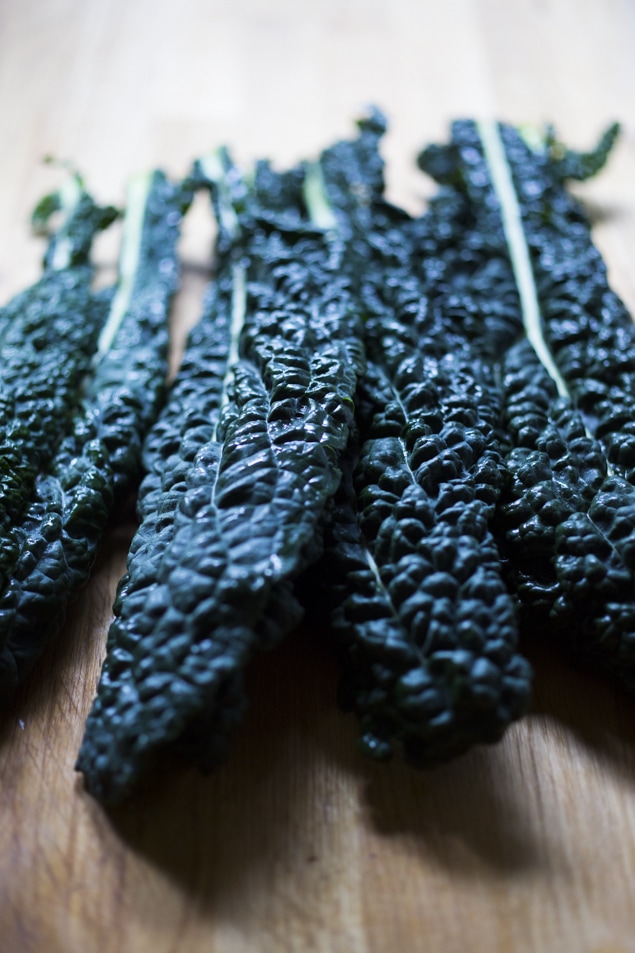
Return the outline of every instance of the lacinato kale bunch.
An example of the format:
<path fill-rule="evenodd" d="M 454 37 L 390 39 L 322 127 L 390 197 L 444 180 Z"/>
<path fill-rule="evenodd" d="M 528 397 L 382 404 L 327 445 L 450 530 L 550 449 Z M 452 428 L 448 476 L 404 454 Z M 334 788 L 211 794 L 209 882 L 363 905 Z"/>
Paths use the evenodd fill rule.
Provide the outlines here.
<path fill-rule="evenodd" d="M 176 755 L 206 770 L 226 756 L 231 730 L 245 713 L 244 672 L 254 654 L 277 643 L 301 618 L 308 585 L 329 608 L 343 667 L 339 698 L 360 717 L 362 749 L 381 759 L 398 751 L 415 766 L 435 765 L 479 742 L 494 742 L 527 708 L 531 671 L 517 650 L 518 625 L 547 628 L 585 658 L 597 661 L 635 688 L 635 334 L 629 314 L 610 287 L 582 207 L 565 186 L 601 169 L 617 132 L 614 126 L 590 154 L 566 151 L 551 130 L 534 139 L 509 126 L 464 121 L 454 124 L 450 143 L 423 150 L 418 162 L 440 185 L 425 214 L 414 218 L 386 200 L 381 144 L 386 119 L 373 109 L 359 122 L 357 136 L 282 174 L 262 160 L 244 177 L 224 149 L 200 161 L 184 183 L 171 184 L 160 172 L 135 180 L 127 206 L 118 287 L 94 292 L 89 258 L 92 239 L 117 213 L 95 205 L 77 176 L 37 208 L 33 222 L 50 235 L 42 279 L 0 311 L 0 703 L 7 704 L 64 618 L 67 604 L 86 579 L 114 505 L 138 487 L 139 523 L 117 594 L 102 675 L 77 763 L 89 791 L 106 803 L 120 802 L 162 755 Z M 168 344 L 167 314 L 178 283 L 177 243 L 183 214 L 200 186 L 209 187 L 218 225 L 214 275 L 163 410 Z"/>
<path fill-rule="evenodd" d="M 565 180 L 593 175 L 603 165 L 617 130 L 612 127 L 592 154 L 568 153 L 549 136 L 535 152 L 512 128 L 462 122 L 454 125 L 451 145 L 426 149 L 419 164 L 447 185 L 451 183 L 468 201 L 475 224 L 507 253 L 517 278 L 526 336 L 505 355 L 502 372 L 507 435 L 512 448 L 505 460 L 512 478 L 501 498 L 496 524 L 508 571 L 508 580 L 521 605 L 521 619 L 529 626 L 541 626 L 563 638 L 578 659 L 603 666 L 631 690 L 635 686 L 634 521 L 632 475 L 628 455 L 635 353 L 635 331 L 624 306 L 608 286 L 605 267 L 591 240 L 590 226 L 579 203 L 566 192 Z"/>
<path fill-rule="evenodd" d="M 16 555 L 0 594 L 0 704 L 7 705 L 49 641 L 62 625 L 68 603 L 87 579 L 113 507 L 134 487 L 139 473 L 142 441 L 163 400 L 167 371 L 169 306 L 178 283 L 176 248 L 182 216 L 192 198 L 191 184 L 171 184 L 162 173 L 155 172 L 132 181 L 125 217 L 118 289 L 98 298 L 105 316 L 89 356 L 82 364 L 83 375 L 62 438 L 47 460 L 40 455 L 34 485 L 23 511 L 8 530 L 9 549 Z M 65 305 L 64 322 L 82 320 Z M 42 348 L 56 346 L 43 328 Z M 59 363 L 60 353 L 55 349 L 51 359 Z M 51 362 L 42 359 L 40 369 Z"/>
<path fill-rule="evenodd" d="M 408 762 L 424 767 L 444 761 L 476 743 L 498 740 L 509 723 L 526 711 L 530 686 L 530 667 L 518 653 L 514 605 L 503 580 L 499 555 L 489 525 L 506 478 L 500 447 L 501 396 L 492 371 L 493 355 L 508 345 L 518 332 L 514 282 L 506 258 L 490 254 L 475 233 L 466 238 L 461 197 L 443 193 L 428 219 L 415 221 L 385 202 L 378 146 L 383 127 L 376 113 L 363 122 L 357 142 L 339 144 L 321 158 L 323 178 L 351 252 L 345 259 L 362 302 L 369 366 L 360 383 L 357 441 L 349 446 L 348 470 L 325 524 L 326 555 L 311 583 L 332 606 L 332 624 L 343 660 L 340 700 L 360 717 L 362 750 L 382 760 L 399 748 Z M 482 322 L 488 323 L 490 334 L 482 335 Z"/>
<path fill-rule="evenodd" d="M 120 584 L 103 671 L 77 763 L 89 791 L 106 803 L 126 797 L 143 773 L 166 748 L 207 769 L 226 754 L 229 732 L 244 710 L 243 672 L 254 651 L 270 646 L 299 619 L 300 610 L 290 582 L 319 552 L 319 523 L 326 504 L 341 480 L 340 462 L 353 420 L 353 394 L 364 361 L 360 319 L 341 272 L 341 244 L 309 219 L 303 202 L 303 172 L 279 176 L 262 163 L 248 186 L 224 152 L 199 164 L 198 176 L 211 186 L 219 228 L 215 285 L 206 298 L 205 313 L 190 338 L 164 414 L 146 442 L 147 477 L 140 491 L 140 526 L 130 552 L 127 574 Z"/>

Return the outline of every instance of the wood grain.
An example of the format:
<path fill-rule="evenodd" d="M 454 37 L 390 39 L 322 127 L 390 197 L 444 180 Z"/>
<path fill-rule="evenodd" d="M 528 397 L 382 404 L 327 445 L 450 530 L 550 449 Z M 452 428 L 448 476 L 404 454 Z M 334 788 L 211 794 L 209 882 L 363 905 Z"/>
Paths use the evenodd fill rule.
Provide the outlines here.
<path fill-rule="evenodd" d="M 111 603 L 134 525 L 124 518 L 109 533 L 90 583 L 71 610 L 66 628 L 13 709 L 0 720 L 0 950 L 4 953 L 167 953 L 209 951 L 216 953 L 383 953 L 387 950 L 492 953 L 634 953 L 635 936 L 635 704 L 592 676 L 572 671 L 546 649 L 531 648 L 537 682 L 532 712 L 501 743 L 428 774 L 368 764 L 355 752 L 355 724 L 334 705 L 337 672 L 323 634 L 307 625 L 250 671 L 251 715 L 237 734 L 230 762 L 209 779 L 176 770 L 124 809 L 108 815 L 84 793 L 73 764 L 101 662 Z M 73 161 L 102 200 L 120 202 L 129 173 L 155 164 L 182 175 L 195 155 L 224 141 L 245 161 L 264 154 L 286 164 L 347 133 L 366 102 L 377 102 L 392 120 L 385 151 L 391 196 L 411 208 L 419 208 L 431 187 L 414 169 L 412 157 L 424 142 L 444 136 L 452 117 L 485 114 L 522 122 L 554 121 L 566 140 L 583 148 L 613 118 L 624 122 L 624 133 L 607 172 L 579 190 L 589 203 L 614 285 L 635 310 L 635 7 L 630 0 L 446 0 L 445 4 L 407 0 L 180 0 L 1 0 L 0 13 L 0 302 L 36 278 L 42 246 L 27 231 L 27 217 L 39 195 L 59 182 L 59 172 L 41 162 L 46 154 Z M 174 366 L 208 274 L 212 229 L 204 204 L 196 204 L 183 241 L 183 288 L 174 317 Z M 103 279 L 114 267 L 116 242 L 108 237 L 98 245 Z"/>

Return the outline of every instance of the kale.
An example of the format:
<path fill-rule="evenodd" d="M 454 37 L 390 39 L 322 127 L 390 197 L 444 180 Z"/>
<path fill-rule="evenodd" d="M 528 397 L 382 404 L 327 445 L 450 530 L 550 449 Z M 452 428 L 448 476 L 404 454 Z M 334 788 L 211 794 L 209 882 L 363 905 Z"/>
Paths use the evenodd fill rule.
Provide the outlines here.
<path fill-rule="evenodd" d="M 216 273 L 162 415 L 145 439 L 138 528 L 117 594 L 102 674 L 77 762 L 88 790 L 105 804 L 121 801 L 165 754 L 174 754 L 207 770 L 227 755 L 230 734 L 247 707 L 242 676 L 255 652 L 276 644 L 299 619 L 310 588 L 328 605 L 343 665 L 339 699 L 361 719 L 361 748 L 381 760 L 398 750 L 414 766 L 432 766 L 480 742 L 494 742 L 527 708 L 532 670 L 518 650 L 518 625 L 543 623 L 581 656 L 597 660 L 633 688 L 635 516 L 634 332 L 624 306 L 610 289 L 582 207 L 566 190 L 568 180 L 585 178 L 602 168 L 618 131 L 613 126 L 592 153 L 575 153 L 562 147 L 551 129 L 533 147 L 512 127 L 457 122 L 449 145 L 428 147 L 418 161 L 440 184 L 426 214 L 414 218 L 385 200 L 380 143 L 387 123 L 376 109 L 358 123 L 357 139 L 336 143 L 314 161 L 281 173 L 262 161 L 244 178 L 224 149 L 196 164 L 193 181 L 210 188 L 217 221 Z M 495 163 L 506 168 L 515 211 L 510 215 Z"/>
<path fill-rule="evenodd" d="M 103 670 L 77 763 L 89 791 L 106 803 L 126 797 L 165 748 L 207 769 L 226 755 L 229 731 L 244 711 L 243 671 L 254 651 L 271 646 L 299 619 L 300 608 L 290 582 L 317 555 L 319 518 L 341 480 L 340 461 L 353 419 L 353 396 L 363 357 L 359 319 L 345 281 L 339 276 L 340 246 L 327 232 L 308 221 L 303 204 L 301 171 L 279 177 L 261 162 L 249 188 L 224 151 L 199 164 L 197 176 L 211 185 L 219 228 L 215 285 L 206 297 L 204 315 L 190 336 L 183 362 L 162 417 L 147 439 L 145 457 L 148 473 L 140 490 L 140 526 L 131 547 L 126 574 L 119 587 Z"/>
<path fill-rule="evenodd" d="M 503 140 L 517 191 L 522 190 L 523 228 L 529 249 L 544 326 L 544 336 L 575 404 L 584 416 L 586 424 L 603 445 L 611 468 L 630 482 L 635 482 L 635 325 L 624 304 L 609 286 L 606 267 L 591 237 L 590 223 L 580 203 L 571 197 L 547 160 L 536 163 L 523 141 L 511 130 L 503 130 Z M 606 157 L 608 144 L 603 139 L 598 150 L 602 159 Z M 531 174 L 530 198 L 525 199 L 526 183 Z M 587 163 L 591 172 L 600 163 Z"/>
<path fill-rule="evenodd" d="M 49 237 L 42 276 L 34 285 L 17 295 L 0 312 L 0 588 L 5 584 L 18 556 L 10 528 L 22 516 L 38 472 L 47 465 L 68 428 L 79 398 L 80 385 L 90 365 L 106 310 L 103 296 L 92 294 L 91 287 L 93 270 L 88 258 L 95 231 L 108 226 L 116 214 L 114 209 L 97 206 L 74 175 L 60 191 L 46 199 L 47 215 L 40 204 L 33 217 L 42 232 L 52 210 L 59 210 L 61 219 Z"/>
<path fill-rule="evenodd" d="M 520 601 L 522 625 L 539 627 L 559 637 L 576 659 L 605 669 L 630 690 L 635 686 L 635 608 L 632 603 L 635 529 L 635 489 L 621 477 L 611 474 L 600 443 L 587 433 L 582 417 L 567 398 L 561 397 L 527 341 L 522 341 L 504 357 L 504 382 L 507 426 L 513 448 L 505 458 L 512 480 L 501 496 L 495 527 L 508 569 L 508 583 Z"/>
<path fill-rule="evenodd" d="M 343 661 L 340 701 L 359 715 L 362 749 L 378 759 L 389 758 L 397 747 L 414 766 L 429 766 L 454 756 L 475 743 L 498 740 L 509 723 L 525 711 L 529 695 L 530 667 L 518 653 L 514 606 L 502 577 L 500 558 L 489 525 L 506 478 L 500 451 L 500 395 L 492 371 L 493 355 L 508 346 L 518 332 L 516 293 L 506 257 L 492 255 L 475 232 L 465 233 L 464 202 L 446 192 L 438 197 L 429 215 L 415 221 L 385 202 L 377 150 L 382 127 L 373 114 L 370 128 L 363 123 L 358 141 L 330 149 L 321 160 L 324 179 L 350 250 L 345 260 L 362 302 L 369 366 L 360 383 L 357 443 L 350 446 L 346 474 L 325 524 L 325 557 L 305 589 L 319 586 L 320 599 L 332 605 L 332 625 Z M 491 282 L 500 281 L 500 297 L 492 302 Z"/>
<path fill-rule="evenodd" d="M 570 153 L 559 145 L 551 132 L 538 150 L 532 150 L 515 129 L 462 122 L 454 125 L 451 145 L 424 150 L 419 164 L 458 191 L 469 205 L 474 223 L 502 248 L 507 247 L 519 287 L 527 337 L 507 352 L 503 362 L 506 427 L 510 448 L 505 460 L 512 478 L 501 496 L 495 526 L 507 570 L 508 584 L 519 600 L 523 625 L 542 628 L 561 639 L 575 658 L 605 669 L 631 690 L 635 685 L 635 609 L 632 603 L 634 521 L 632 471 L 629 461 L 635 332 L 625 307 L 608 285 L 605 267 L 591 240 L 590 225 L 582 207 L 565 189 L 565 180 L 594 174 L 603 166 L 618 129 L 611 127 L 591 154 Z"/>
<path fill-rule="evenodd" d="M 592 153 L 572 153 L 559 146 L 550 132 L 542 149 L 533 150 L 512 126 L 500 125 L 501 162 L 506 165 L 514 194 L 538 312 L 533 343 L 562 394 L 569 395 L 584 417 L 586 427 L 602 442 L 611 466 L 631 483 L 635 477 L 635 329 L 626 307 L 609 286 L 605 264 L 592 240 L 590 223 L 582 205 L 566 188 L 566 178 L 583 178 L 600 170 L 618 133 L 616 125 L 610 128 Z M 464 120 L 454 124 L 450 146 L 428 148 L 419 155 L 419 166 L 445 183 L 450 181 L 467 197 L 482 230 L 498 240 L 501 249 L 509 242 L 501 218 L 503 210 L 496 193 L 478 125 Z"/>
<path fill-rule="evenodd" d="M 41 467 L 24 513 L 10 528 L 10 545 L 17 555 L 13 571 L 0 593 L 0 704 L 8 705 L 45 647 L 62 626 L 68 603 L 87 579 L 113 507 L 135 484 L 140 466 L 141 442 L 163 399 L 167 371 L 168 309 L 178 281 L 176 246 L 181 218 L 191 199 L 191 186 L 170 183 L 161 172 L 138 177 L 131 185 L 125 218 L 119 282 L 116 292 L 99 296 L 110 306 L 82 387 L 81 400 L 72 417 L 70 429 L 46 465 Z"/>
<path fill-rule="evenodd" d="M 60 189 L 42 198 L 33 211 L 31 218 L 32 229 L 37 233 L 49 237 L 43 263 L 45 269 L 55 271 L 85 264 L 88 262 L 95 233 L 108 227 L 119 216 L 119 211 L 112 206 L 98 206 L 86 190 L 82 177 L 76 173 L 72 173 Z M 51 218 L 54 224 L 51 228 Z"/>
<path fill-rule="evenodd" d="M 333 625 L 342 646 L 345 670 L 341 693 L 361 719 L 363 749 L 376 756 L 387 758 L 398 744 L 409 762 L 424 767 L 458 754 L 473 743 L 497 740 L 509 723 L 525 711 L 529 689 L 529 667 L 516 653 L 516 623 L 513 605 L 502 579 L 499 556 L 488 526 L 502 480 L 491 426 L 482 412 L 486 396 L 475 387 L 474 363 L 447 356 L 434 367 L 427 361 L 428 382 L 414 387 L 411 362 L 398 362 L 392 380 L 379 370 L 364 381 L 375 406 L 346 495 L 342 494 L 329 525 L 325 569 L 331 581 L 330 599 L 335 603 Z"/>
<path fill-rule="evenodd" d="M 506 355 L 503 366 L 507 426 L 512 448 L 504 460 L 512 477 L 501 496 L 494 527 L 507 568 L 508 584 L 519 600 L 522 625 L 547 631 L 561 639 L 574 658 L 607 670 L 628 689 L 635 688 L 635 608 L 632 603 L 635 529 L 635 489 L 621 477 L 611 474 L 599 442 L 588 434 L 583 419 L 567 398 L 560 396 L 527 340 L 520 342 Z"/>

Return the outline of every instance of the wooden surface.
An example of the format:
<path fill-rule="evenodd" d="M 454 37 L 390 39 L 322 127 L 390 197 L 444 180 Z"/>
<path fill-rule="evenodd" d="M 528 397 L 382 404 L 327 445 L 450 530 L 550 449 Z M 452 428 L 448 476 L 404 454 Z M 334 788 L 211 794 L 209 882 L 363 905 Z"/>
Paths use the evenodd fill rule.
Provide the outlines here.
<path fill-rule="evenodd" d="M 84 793 L 73 764 L 97 677 L 112 600 L 133 525 L 115 526 L 54 652 L 48 654 L 15 708 L 0 720 L 0 953 L 199 953 L 315 951 L 322 953 L 459 953 L 633 953 L 635 949 L 635 704 L 593 677 L 573 672 L 545 651 L 531 650 L 536 669 L 534 709 L 496 748 L 477 751 L 430 775 L 368 764 L 355 751 L 356 724 L 334 706 L 337 671 L 320 633 L 304 629 L 252 667 L 250 716 L 236 737 L 231 761 L 208 780 L 184 772 L 116 814 L 108 815 Z M 392 197 L 416 209 L 430 190 L 411 162 L 419 145 L 444 135 L 453 116 L 491 115 L 518 122 L 554 121 L 568 142 L 584 148 L 614 118 L 624 122 L 624 134 L 606 173 L 580 190 L 589 202 L 614 285 L 635 310 L 635 4 L 628 0 L 236 0 L 0 0 L 0 302 L 37 277 L 41 245 L 27 233 L 27 217 L 37 197 L 59 182 L 59 173 L 41 163 L 46 153 L 76 163 L 99 198 L 119 202 L 129 173 L 157 164 L 182 175 L 195 155 L 224 141 L 244 160 L 263 154 L 287 164 L 349 131 L 365 103 L 376 101 L 392 120 L 385 151 Z M 207 277 L 212 226 L 200 202 L 187 222 L 183 290 L 175 315 L 175 358 Z M 112 237 L 98 244 L 103 278 L 111 272 L 116 250 Z"/>

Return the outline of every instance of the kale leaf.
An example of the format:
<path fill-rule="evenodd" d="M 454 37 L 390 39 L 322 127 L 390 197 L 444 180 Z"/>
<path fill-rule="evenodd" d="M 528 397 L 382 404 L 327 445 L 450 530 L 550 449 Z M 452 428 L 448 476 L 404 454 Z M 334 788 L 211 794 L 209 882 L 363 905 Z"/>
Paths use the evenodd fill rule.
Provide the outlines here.
<path fill-rule="evenodd" d="M 477 227 L 511 259 L 518 285 L 526 337 L 505 354 L 502 371 L 505 399 L 505 423 L 510 449 L 505 461 L 512 478 L 501 497 L 495 525 L 507 570 L 508 583 L 518 598 L 525 627 L 541 627 L 562 639 L 576 659 L 604 668 L 631 690 L 635 682 L 635 613 L 633 609 L 633 471 L 630 456 L 633 404 L 634 328 L 625 307 L 608 285 L 605 265 L 592 241 L 590 223 L 581 204 L 565 188 L 565 179 L 587 177 L 602 168 L 618 130 L 611 126 L 593 153 L 571 153 L 556 143 L 552 132 L 535 148 L 514 128 L 462 121 L 453 126 L 451 144 L 427 148 L 419 157 L 420 166 L 460 193 Z"/>
<path fill-rule="evenodd" d="M 365 342 L 371 363 L 360 383 L 357 444 L 350 446 L 346 476 L 325 523 L 326 556 L 304 588 L 318 587 L 320 600 L 332 604 L 332 623 L 344 665 L 339 698 L 360 717 L 362 750 L 383 760 L 399 749 L 411 764 L 428 767 L 458 754 L 474 743 L 498 740 L 510 722 L 524 713 L 529 697 L 530 667 L 518 653 L 515 611 L 503 579 L 500 558 L 489 525 L 507 476 L 500 453 L 500 396 L 492 370 L 493 356 L 518 334 L 516 294 L 506 257 L 492 254 L 475 231 L 465 232 L 464 201 L 446 191 L 438 196 L 429 215 L 415 221 L 384 201 L 378 148 L 382 127 L 373 113 L 355 143 L 340 144 L 322 157 L 323 175 L 347 241 L 346 267 L 350 270 L 365 316 Z M 500 295 L 492 301 L 491 285 L 498 279 Z"/>
<path fill-rule="evenodd" d="M 249 189 L 225 151 L 202 162 L 197 174 L 211 184 L 219 228 L 215 286 L 207 296 L 205 313 L 191 337 L 163 416 L 148 437 L 145 460 L 150 470 L 139 495 L 141 524 L 131 548 L 127 575 L 121 581 L 98 693 L 88 721 L 78 761 L 88 789 L 106 803 L 123 799 L 165 748 L 207 769 L 226 754 L 229 732 L 244 710 L 243 671 L 253 653 L 280 638 L 299 618 L 300 610 L 289 583 L 318 554 L 320 516 L 341 479 L 340 461 L 353 420 L 353 396 L 363 360 L 359 319 L 351 296 L 338 271 L 340 251 L 328 233 L 308 221 L 301 194 L 302 174 L 279 177 L 262 163 Z"/>
<path fill-rule="evenodd" d="M 112 510 L 134 486 L 139 475 L 142 439 L 162 404 L 167 370 L 169 305 L 178 283 L 176 248 L 182 215 L 192 198 L 190 185 L 172 184 L 159 172 L 137 178 L 131 185 L 125 219 L 119 283 L 116 292 L 99 295 L 98 300 L 109 308 L 85 374 L 79 402 L 70 420 L 70 428 L 50 460 L 40 467 L 23 516 L 11 526 L 9 538 L 12 551 L 18 554 L 12 572 L 0 593 L 0 703 L 6 706 L 64 620 L 67 605 L 87 579 Z"/>

